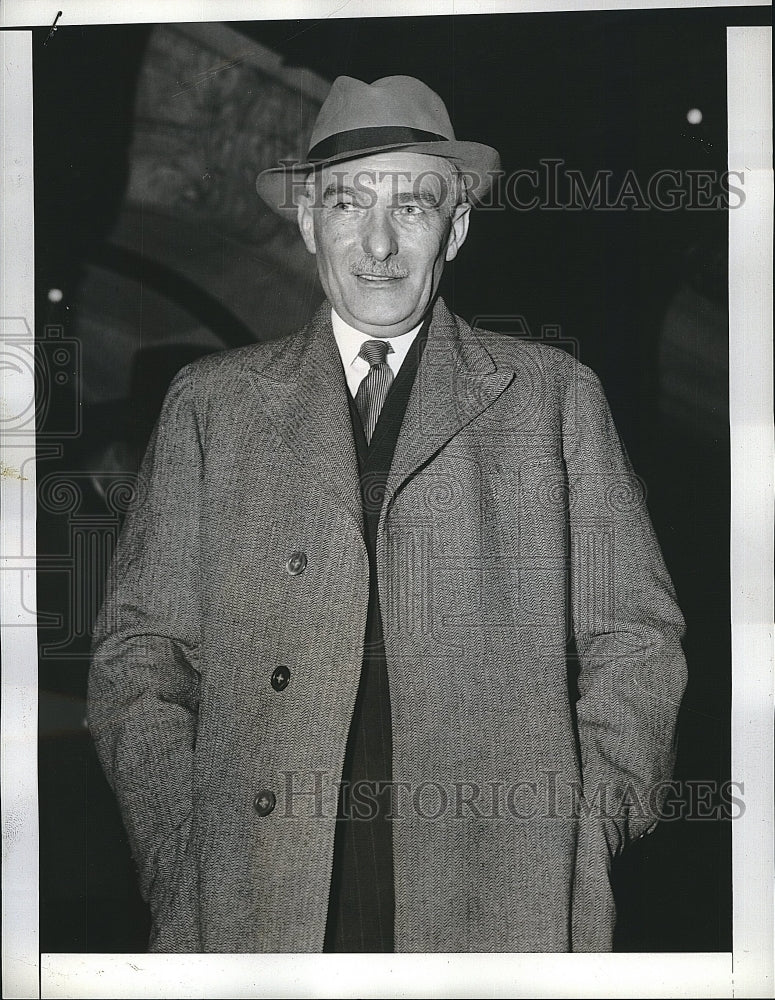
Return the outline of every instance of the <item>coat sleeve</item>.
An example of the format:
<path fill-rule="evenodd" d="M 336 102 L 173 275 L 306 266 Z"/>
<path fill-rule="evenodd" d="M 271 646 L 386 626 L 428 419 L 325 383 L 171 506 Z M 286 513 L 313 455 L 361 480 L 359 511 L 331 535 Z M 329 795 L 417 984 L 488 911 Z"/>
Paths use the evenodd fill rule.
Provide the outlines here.
<path fill-rule="evenodd" d="M 576 376 L 565 404 L 564 445 L 568 482 L 571 601 L 573 631 L 579 661 L 577 718 L 585 807 L 599 810 L 611 854 L 616 855 L 631 841 L 654 828 L 660 802 L 673 771 L 677 715 L 686 682 L 686 666 L 681 644 L 685 624 L 647 510 L 645 488 L 633 471 L 619 438 L 599 380 L 586 366 L 575 366 Z"/>
<path fill-rule="evenodd" d="M 202 470 L 201 437 L 193 401 L 192 366 L 182 370 L 171 385 L 140 469 L 135 497 L 122 531 L 107 580 L 106 597 L 94 626 L 88 697 L 88 722 L 101 764 L 117 797 L 138 869 L 142 894 L 156 912 L 180 864 L 187 839 L 192 807 L 192 766 L 199 697 L 199 602 L 198 557 Z"/>

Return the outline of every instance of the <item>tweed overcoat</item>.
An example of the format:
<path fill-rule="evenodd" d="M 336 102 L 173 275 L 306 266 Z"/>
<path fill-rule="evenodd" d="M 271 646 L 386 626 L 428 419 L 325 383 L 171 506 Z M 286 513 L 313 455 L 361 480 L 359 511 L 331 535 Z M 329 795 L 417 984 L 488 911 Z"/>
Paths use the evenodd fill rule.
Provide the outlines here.
<path fill-rule="evenodd" d="M 545 344 L 473 330 L 438 298 L 382 501 L 375 554 L 393 719 L 395 938 L 396 951 L 609 951 L 616 914 L 609 879 L 611 859 L 654 825 L 654 798 L 672 773 L 676 718 L 685 683 L 681 615 L 646 511 L 644 491 L 625 456 L 597 377 L 568 354 Z M 307 327 L 292 337 L 208 356 L 183 369 L 172 383 L 141 468 L 136 498 L 123 528 L 96 626 L 89 686 L 89 723 L 102 764 L 117 796 L 153 919 L 151 951 L 317 951 L 323 944 L 335 832 L 336 794 L 362 661 L 369 586 L 362 503 L 344 375 L 324 302 Z M 569 681 L 569 647 L 577 652 L 578 682 Z M 280 690 L 270 681 L 278 665 L 291 680 Z"/>

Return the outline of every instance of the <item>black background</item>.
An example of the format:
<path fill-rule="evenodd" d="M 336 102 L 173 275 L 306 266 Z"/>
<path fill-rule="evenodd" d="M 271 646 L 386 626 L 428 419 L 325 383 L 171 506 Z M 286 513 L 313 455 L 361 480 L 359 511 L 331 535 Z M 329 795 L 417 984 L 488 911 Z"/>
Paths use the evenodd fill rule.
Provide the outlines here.
<path fill-rule="evenodd" d="M 551 323 L 577 344 L 578 353 L 601 377 L 625 445 L 647 487 L 649 506 L 688 626 L 685 648 L 691 676 L 679 723 L 678 779 L 720 782 L 730 777 L 729 450 L 725 412 L 716 414 L 721 431 L 696 429 L 700 420 L 667 424 L 660 408 L 659 342 L 669 304 L 684 286 L 723 316 L 726 310 L 726 212 L 474 212 L 468 243 L 444 278 L 444 293 L 453 309 L 470 320 L 479 316 L 524 317 L 533 331 Z M 229 26 L 330 80 L 341 73 L 368 80 L 399 73 L 419 76 L 446 101 L 457 135 L 497 146 L 506 171 L 535 166 L 540 158 L 557 157 L 590 175 L 597 167 L 647 176 L 657 169 L 726 169 L 726 25 L 769 23 L 767 8 L 235 23 Z M 37 324 L 73 321 L 83 263 L 107 239 L 123 196 L 133 121 L 134 88 L 150 28 L 148 26 L 64 27 L 44 46 L 47 30 L 34 30 Z M 143 951 L 147 943 L 148 917 L 136 890 L 124 829 L 85 732 L 49 707 L 41 718 L 39 782 L 41 817 L 41 951 Z M 710 951 L 731 949 L 731 834 L 729 822 L 687 821 L 668 823 L 629 850 L 614 871 L 620 914 L 616 948 L 635 951 Z M 41 695 L 54 694 L 80 707 L 86 692 L 87 644 L 67 659 L 40 660 Z M 686 389 L 703 405 L 707 361 L 724 366 L 726 347 L 699 339 L 695 379 Z M 55 574 L 39 574 L 39 608 L 63 615 L 71 597 Z M 51 553 L 61 549 L 62 519 L 39 513 L 38 552 Z M 78 470 L 78 449 L 64 442 L 61 467 Z M 42 429 L 55 439 L 60 413 L 52 406 Z M 50 287 L 65 289 L 66 311 L 45 298 Z M 689 127 L 685 112 L 694 106 L 703 110 L 702 126 Z M 151 409 L 157 406 L 164 386 L 156 386 Z"/>

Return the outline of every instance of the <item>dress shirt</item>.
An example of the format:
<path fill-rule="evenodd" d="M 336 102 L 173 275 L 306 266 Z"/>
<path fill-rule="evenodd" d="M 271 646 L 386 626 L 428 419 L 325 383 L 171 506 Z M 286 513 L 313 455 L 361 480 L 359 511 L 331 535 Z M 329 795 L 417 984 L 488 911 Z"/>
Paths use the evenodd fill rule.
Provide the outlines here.
<path fill-rule="evenodd" d="M 370 369 L 369 363 L 358 355 L 363 343 L 369 340 L 383 339 L 393 348 L 386 358 L 395 378 L 422 324 L 418 324 L 415 328 L 401 335 L 388 338 L 378 338 L 355 329 L 343 320 L 332 307 L 331 314 L 333 332 L 342 361 L 349 391 L 354 399 L 361 382 Z"/>

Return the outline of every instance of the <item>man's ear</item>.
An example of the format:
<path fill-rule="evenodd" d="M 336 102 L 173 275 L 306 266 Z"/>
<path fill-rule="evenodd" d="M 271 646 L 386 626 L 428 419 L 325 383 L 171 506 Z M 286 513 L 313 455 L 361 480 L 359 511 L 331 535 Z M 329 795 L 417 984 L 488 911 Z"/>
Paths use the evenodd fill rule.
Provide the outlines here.
<path fill-rule="evenodd" d="M 316 247 L 314 233 L 314 227 L 313 210 L 306 195 L 304 194 L 299 197 L 299 203 L 297 213 L 297 220 L 300 232 L 306 247 L 311 254 L 316 254 Z"/>
<path fill-rule="evenodd" d="M 468 202 L 456 206 L 453 215 L 452 223 L 446 251 L 445 260 L 450 261 L 454 259 L 465 240 L 468 232 L 469 222 L 469 217 L 471 206 Z"/>

